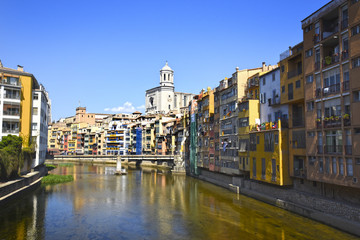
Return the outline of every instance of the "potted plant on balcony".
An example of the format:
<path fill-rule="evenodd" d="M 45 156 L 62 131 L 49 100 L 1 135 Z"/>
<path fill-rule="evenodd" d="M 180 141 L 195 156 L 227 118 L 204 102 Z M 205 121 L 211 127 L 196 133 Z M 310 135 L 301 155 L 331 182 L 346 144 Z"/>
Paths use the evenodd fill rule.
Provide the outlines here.
<path fill-rule="evenodd" d="M 330 120 L 334 120 L 334 116 L 332 116 L 331 115 Z"/>
<path fill-rule="evenodd" d="M 335 116 L 335 120 L 338 121 L 340 118 L 340 116 Z"/>
<path fill-rule="evenodd" d="M 350 115 L 348 114 L 344 114 L 343 117 L 345 119 L 349 119 L 350 117 Z"/>
<path fill-rule="evenodd" d="M 330 118 L 329 117 L 325 117 L 324 120 L 325 122 L 326 120 L 326 122 L 330 120 Z"/>
<path fill-rule="evenodd" d="M 317 117 L 316 122 L 320 123 L 322 121 L 320 120 L 322 119 L 318 118 Z"/>
<path fill-rule="evenodd" d="M 326 65 L 330 65 L 332 60 L 331 56 L 327 56 L 326 55 L 325 60 Z"/>

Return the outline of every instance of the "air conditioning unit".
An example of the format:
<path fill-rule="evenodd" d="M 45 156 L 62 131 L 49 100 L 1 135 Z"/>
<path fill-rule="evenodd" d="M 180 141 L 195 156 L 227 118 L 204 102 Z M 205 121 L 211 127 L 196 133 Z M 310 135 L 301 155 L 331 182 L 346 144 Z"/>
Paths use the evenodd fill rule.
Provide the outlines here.
<path fill-rule="evenodd" d="M 323 90 L 324 94 L 328 93 L 329 92 L 329 88 L 324 88 Z"/>

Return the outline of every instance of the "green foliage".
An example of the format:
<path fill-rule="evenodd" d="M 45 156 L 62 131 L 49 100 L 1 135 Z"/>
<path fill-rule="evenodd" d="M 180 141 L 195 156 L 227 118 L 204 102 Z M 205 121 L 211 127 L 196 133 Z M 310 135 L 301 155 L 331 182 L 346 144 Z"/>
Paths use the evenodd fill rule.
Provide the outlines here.
<path fill-rule="evenodd" d="M 19 176 L 20 169 L 23 167 L 24 161 L 27 161 L 29 164 L 35 157 L 35 152 L 36 144 L 33 140 L 30 144 L 26 144 L 27 147 L 23 147 L 23 138 L 13 135 L 7 135 L 9 136 L 4 136 L 0 142 L 0 179 L 4 181 L 15 178 Z"/>
<path fill-rule="evenodd" d="M 45 164 L 46 167 L 48 171 L 50 171 L 56 168 L 56 166 L 52 164 Z"/>
<path fill-rule="evenodd" d="M 55 175 L 51 174 L 46 176 L 41 180 L 41 183 L 44 185 L 50 185 L 54 184 L 70 182 L 74 180 L 72 175 Z"/>
<path fill-rule="evenodd" d="M 75 165 L 72 163 L 61 163 L 57 165 L 60 167 L 72 167 Z"/>
<path fill-rule="evenodd" d="M 19 170 L 22 166 L 23 163 L 21 155 L 22 149 L 22 138 L 14 135 L 7 135 L 9 136 L 4 136 L 0 142 L 0 179 L 3 180 L 7 180 L 11 178 L 14 178 L 18 176 Z"/>

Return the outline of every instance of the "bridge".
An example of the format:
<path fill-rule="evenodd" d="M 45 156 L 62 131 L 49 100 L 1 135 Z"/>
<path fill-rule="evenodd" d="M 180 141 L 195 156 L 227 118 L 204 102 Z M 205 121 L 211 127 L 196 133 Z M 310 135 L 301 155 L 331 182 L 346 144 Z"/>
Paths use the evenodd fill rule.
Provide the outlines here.
<path fill-rule="evenodd" d="M 120 155 L 60 155 L 55 155 L 53 161 L 56 162 L 66 162 L 89 163 L 118 164 L 116 163 L 120 160 L 122 164 L 127 165 L 139 166 L 150 167 L 155 167 L 172 169 L 176 173 L 185 173 L 184 160 L 181 155 Z"/>

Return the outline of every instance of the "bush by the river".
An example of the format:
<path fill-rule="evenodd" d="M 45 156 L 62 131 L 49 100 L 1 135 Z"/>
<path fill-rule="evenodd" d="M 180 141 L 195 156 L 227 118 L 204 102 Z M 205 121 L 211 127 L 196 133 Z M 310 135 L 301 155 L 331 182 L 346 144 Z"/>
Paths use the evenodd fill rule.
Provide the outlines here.
<path fill-rule="evenodd" d="M 20 169 L 22 168 L 25 161 L 31 162 L 34 157 L 35 149 L 35 143 L 31 143 L 27 142 L 24 144 L 23 138 L 13 135 L 7 135 L 9 136 L 4 136 L 0 142 L 0 180 L 4 181 L 16 178 L 20 175 Z"/>
<path fill-rule="evenodd" d="M 70 182 L 74 180 L 72 175 L 61 175 L 49 174 L 51 175 L 44 176 L 41 181 L 42 184 L 54 184 Z"/>

